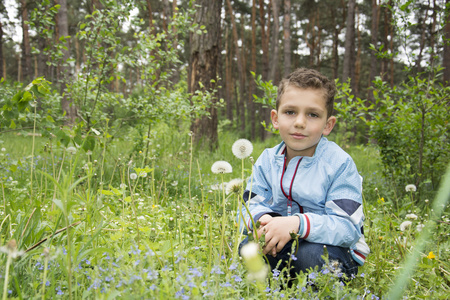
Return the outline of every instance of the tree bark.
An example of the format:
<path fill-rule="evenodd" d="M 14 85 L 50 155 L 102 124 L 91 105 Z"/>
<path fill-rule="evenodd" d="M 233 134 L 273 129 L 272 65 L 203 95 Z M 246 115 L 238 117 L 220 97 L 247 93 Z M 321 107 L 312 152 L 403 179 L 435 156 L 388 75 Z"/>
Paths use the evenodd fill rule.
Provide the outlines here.
<path fill-rule="evenodd" d="M 269 67 L 269 80 L 272 80 L 275 85 L 276 83 L 276 76 L 278 68 L 279 54 L 279 0 L 272 0 L 273 23 L 273 30 L 271 38 L 271 61 Z"/>
<path fill-rule="evenodd" d="M 249 112 L 250 128 L 251 137 L 254 138 L 256 130 L 256 119 L 255 104 L 253 101 L 253 96 L 256 92 L 256 85 L 255 81 L 252 77 L 249 83 L 249 103 L 248 108 Z M 256 74 L 257 70 L 256 61 L 256 0 L 253 0 L 252 3 L 251 28 L 252 26 L 251 50 L 251 71 Z"/>
<path fill-rule="evenodd" d="M 343 65 L 343 76 L 342 81 L 347 81 L 350 77 L 351 83 L 352 90 L 355 90 L 354 82 L 355 70 L 355 14 L 356 0 L 349 0 L 348 3 L 347 19 L 346 26 L 345 45 L 345 49 Z"/>
<path fill-rule="evenodd" d="M 31 49 L 29 33 L 29 27 L 27 23 L 28 21 L 28 15 L 27 0 L 21 0 L 21 4 L 22 26 L 23 35 L 22 44 L 22 60 L 21 64 L 22 70 L 21 72 L 22 76 L 21 80 L 30 80 L 32 76 L 33 68 L 32 66 Z"/>
<path fill-rule="evenodd" d="M 233 122 L 233 103 L 232 98 L 233 90 L 232 67 L 232 61 L 233 53 L 232 48 L 230 45 L 229 41 L 228 26 L 225 31 L 225 52 L 226 50 L 225 59 L 225 91 L 226 111 L 227 119 Z"/>
<path fill-rule="evenodd" d="M 232 28 L 233 42 L 235 49 L 235 53 L 237 60 L 238 73 L 239 83 L 239 90 L 240 116 L 240 123 L 241 131 L 245 131 L 245 92 L 245 83 L 244 74 L 245 70 L 244 69 L 242 55 L 238 43 L 238 39 L 237 28 L 233 10 L 230 0 L 226 0 L 228 10 L 232 24 Z"/>
<path fill-rule="evenodd" d="M 1 78 L 6 79 L 5 61 L 3 51 L 3 29 L 2 24 L 0 19 L 0 74 Z"/>
<path fill-rule="evenodd" d="M 444 40 L 443 61 L 443 65 L 444 69 L 443 74 L 443 80 L 445 85 L 448 86 L 450 85 L 450 0 L 446 0 L 446 11 L 444 31 Z"/>
<path fill-rule="evenodd" d="M 291 34 L 290 29 L 291 23 L 290 25 L 291 13 L 291 1 L 289 0 L 285 0 L 284 5 L 284 39 L 284 76 L 286 76 L 290 74 L 291 70 Z"/>
<path fill-rule="evenodd" d="M 261 44 L 262 52 L 262 81 L 268 81 L 269 69 L 269 31 L 271 30 L 266 30 L 265 19 L 264 0 L 259 0 L 260 21 L 261 25 Z M 262 107 L 261 111 L 262 117 L 266 124 L 269 124 L 270 120 L 270 109 Z M 268 132 L 261 125 L 260 130 L 260 136 L 261 140 L 266 140 L 264 139 L 268 136 Z M 267 21 L 270 22 L 270 14 L 268 14 Z M 268 23 L 268 28 L 270 28 L 269 25 Z"/>
<path fill-rule="evenodd" d="M 372 0 L 372 12 L 371 35 L 371 43 L 376 47 L 377 47 L 378 37 L 378 12 L 379 8 L 377 2 L 377 0 Z M 377 60 L 376 53 L 372 50 L 370 61 L 369 82 L 369 86 L 373 86 L 373 81 L 374 81 L 377 74 Z M 368 98 L 369 100 L 373 100 L 373 95 L 370 91 L 368 94 Z"/>
<path fill-rule="evenodd" d="M 69 75 L 70 69 L 67 62 L 70 56 L 69 53 L 69 44 L 67 39 L 65 46 L 62 50 L 63 56 L 62 60 L 59 65 L 57 78 L 59 79 L 60 87 L 60 92 L 63 96 L 61 100 L 61 106 L 63 110 L 66 114 L 66 118 L 65 123 L 68 125 L 73 125 L 75 122 L 76 114 L 76 110 L 74 105 L 72 101 L 68 98 L 66 93 L 64 93 L 66 84 L 70 77 Z M 59 0 L 55 1 L 61 6 L 58 12 L 57 19 L 58 34 L 57 39 L 58 40 L 63 37 L 67 37 L 69 35 L 68 28 L 67 1 L 68 0 Z"/>
<path fill-rule="evenodd" d="M 207 0 L 200 0 L 195 3 L 200 4 L 194 17 L 194 22 L 200 25 L 206 26 L 207 32 L 200 35 L 193 33 L 190 36 L 190 58 L 188 82 L 188 88 L 190 93 L 203 89 L 212 92 L 216 87 L 215 83 L 212 83 L 211 80 L 217 81 L 218 64 L 220 52 L 221 10 L 222 4 L 222 0 L 211 1 Z M 218 140 L 217 131 L 218 119 L 215 104 L 217 100 L 214 96 L 212 100 L 212 105 L 208 110 L 210 115 L 196 120 L 191 125 L 191 129 L 194 134 L 194 138 L 197 145 L 200 141 L 203 143 L 208 142 L 211 149 L 217 148 Z"/>

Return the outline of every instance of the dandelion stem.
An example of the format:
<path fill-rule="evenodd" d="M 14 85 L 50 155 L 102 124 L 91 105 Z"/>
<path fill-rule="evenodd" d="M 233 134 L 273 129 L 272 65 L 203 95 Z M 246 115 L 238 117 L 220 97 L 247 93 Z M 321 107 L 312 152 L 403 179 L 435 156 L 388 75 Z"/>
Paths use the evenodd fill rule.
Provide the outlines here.
<path fill-rule="evenodd" d="M 35 142 L 36 122 L 36 110 L 37 108 L 36 101 L 34 101 L 34 122 L 33 127 L 32 146 L 31 160 L 30 175 L 30 203 L 32 206 L 33 198 L 33 179 L 34 159 L 34 154 Z"/>
<path fill-rule="evenodd" d="M 46 255 L 44 262 L 44 272 L 43 276 L 42 291 L 42 300 L 46 299 L 45 298 L 45 292 L 46 282 L 47 274 L 48 262 L 48 258 Z"/>
<path fill-rule="evenodd" d="M 5 277 L 4 283 L 3 294 L 2 300 L 6 300 L 7 298 L 8 283 L 9 279 L 9 269 L 11 262 L 12 259 L 10 254 L 8 254 L 6 266 Z"/>
<path fill-rule="evenodd" d="M 192 169 L 193 151 L 193 134 L 191 134 L 190 137 L 190 156 L 189 173 L 189 181 L 188 183 L 189 197 L 190 201 L 192 199 L 191 192 L 191 177 Z"/>

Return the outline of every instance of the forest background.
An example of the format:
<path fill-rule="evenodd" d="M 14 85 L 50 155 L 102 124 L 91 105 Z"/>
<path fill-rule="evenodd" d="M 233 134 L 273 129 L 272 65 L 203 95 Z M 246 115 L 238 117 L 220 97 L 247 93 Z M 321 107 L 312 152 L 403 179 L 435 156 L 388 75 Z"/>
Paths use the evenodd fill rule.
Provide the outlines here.
<path fill-rule="evenodd" d="M 213 228 L 200 218 L 214 205 L 204 199 L 203 190 L 208 185 L 199 173 L 197 191 L 191 190 L 193 154 L 207 156 L 206 148 L 218 159 L 236 136 L 259 143 L 255 149 L 273 145 L 277 134 L 270 125 L 269 112 L 274 105 L 277 82 L 297 67 L 313 68 L 336 80 L 338 89 L 335 108 L 338 124 L 331 138 L 362 162 L 365 179 L 365 195 L 371 205 L 383 207 L 383 216 L 370 220 L 374 228 L 370 239 L 381 241 L 385 233 L 393 230 L 407 214 L 420 209 L 424 220 L 440 218 L 449 209 L 440 208 L 433 217 L 427 200 L 435 197 L 449 161 L 450 0 L 372 1 L 255 0 L 241 1 L 223 0 L 171 1 L 45 0 L 39 1 L 11 0 L 0 2 L 0 139 L 2 150 L 13 147 L 22 136 L 20 147 L 30 144 L 26 154 L 16 150 L 9 158 L 3 152 L 1 181 L 4 201 L 0 231 L 4 245 L 12 235 L 19 243 L 19 248 L 30 249 L 49 232 L 46 221 L 54 234 L 60 225 L 53 217 L 59 208 L 69 254 L 72 244 L 84 244 L 70 239 L 69 228 L 79 220 L 85 220 L 84 233 L 99 226 L 95 218 L 72 213 L 73 208 L 102 210 L 107 206 L 123 223 L 126 209 L 136 218 L 128 221 L 130 234 L 126 244 L 142 246 L 139 233 L 154 235 L 155 220 L 148 229 L 137 220 L 132 193 L 127 198 L 121 184 L 139 189 L 149 200 L 151 211 L 159 204 L 161 211 L 172 197 L 187 197 L 194 207 L 201 198 L 202 209 L 198 223 L 223 237 L 227 229 L 233 237 L 232 227 Z M 33 170 L 46 161 L 35 159 L 36 151 L 52 156 L 57 152 L 61 157 L 49 173 L 54 181 L 53 189 L 47 189 L 47 176 Z M 94 178 L 86 191 L 76 194 L 73 186 L 62 192 L 64 170 L 73 178 Z M 54 293 L 62 290 L 72 297 L 71 261 L 66 263 L 67 279 L 52 284 Z M 438 243 L 444 249 L 448 242 L 448 219 L 437 221 Z M 433 266 L 445 294 L 449 284 L 448 264 Z M 68 156 L 73 148 L 84 154 L 83 163 L 92 167 L 85 175 Z M 93 199 L 113 198 L 120 195 L 126 204 L 118 211 Z M 403 261 L 411 246 L 389 235 Z M 145 174 L 149 184 L 131 184 L 126 179 L 130 174 Z M 387 265 L 374 262 L 366 271 L 381 275 L 380 267 Z M 41 216 L 29 211 L 33 208 L 48 207 L 48 201 L 52 208 Z M 380 248 L 373 257 L 378 260 L 394 254 Z M 73 250 L 74 261 L 86 260 L 88 254 Z M 420 293 L 427 296 L 434 290 L 425 282 Z M 202 158 L 197 161 L 199 172 L 210 162 Z M 417 191 L 414 196 L 404 187 L 412 183 Z M 206 260 L 211 271 L 211 243 Z M 17 278 L 26 273 L 24 268 L 15 269 Z M 21 287 L 17 283 L 11 293 L 20 295 Z M 374 287 L 380 295 L 386 291 L 386 287 Z M 378 188 L 381 184 L 387 187 L 382 197 Z M 387 213 L 388 202 L 396 216 Z M 159 218 L 169 229 L 171 221 Z M 101 164 L 92 166 L 91 155 Z M 119 159 L 131 160 L 127 168 Z M 155 162 L 165 165 L 157 172 Z M 173 216 L 168 205 L 165 217 Z M 163 245 L 162 257 L 170 252 Z M 97 215 L 97 220 L 105 220 L 104 214 Z M 65 198 L 67 202 L 58 202 L 57 196 Z M 124 234 L 114 237 L 124 242 Z M 22 199 L 13 205 L 12 197 Z M 67 199 L 78 198 L 76 205 Z M 29 228 L 31 220 L 39 225 Z M 82 247 L 91 247 L 92 239 Z M 181 172 L 172 175 L 171 168 Z M 224 251 L 222 242 L 218 252 Z"/>

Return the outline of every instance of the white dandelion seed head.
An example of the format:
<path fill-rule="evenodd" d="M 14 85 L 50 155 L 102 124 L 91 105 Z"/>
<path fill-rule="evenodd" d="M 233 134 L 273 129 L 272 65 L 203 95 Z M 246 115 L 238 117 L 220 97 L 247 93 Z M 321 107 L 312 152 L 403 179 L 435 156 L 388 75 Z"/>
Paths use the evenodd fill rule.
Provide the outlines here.
<path fill-rule="evenodd" d="M 416 226 L 416 230 L 419 232 L 423 231 L 421 230 L 426 226 L 423 224 L 419 224 Z"/>
<path fill-rule="evenodd" d="M 413 184 L 407 184 L 405 188 L 406 192 L 416 192 L 417 189 L 415 185 Z"/>
<path fill-rule="evenodd" d="M 134 180 L 137 179 L 137 174 L 135 173 L 131 173 L 130 175 L 130 179 Z"/>
<path fill-rule="evenodd" d="M 248 260 L 258 256 L 258 248 L 259 248 L 258 244 L 257 244 L 253 242 L 249 242 L 242 247 L 241 252 L 241 256 L 246 260 Z"/>
<path fill-rule="evenodd" d="M 76 154 L 77 150 L 75 147 L 71 146 L 67 148 L 66 149 L 66 150 L 69 154 L 74 155 Z"/>
<path fill-rule="evenodd" d="M 4 152 L 6 151 L 6 148 L 1 148 L 1 151 Z"/>
<path fill-rule="evenodd" d="M 127 186 L 125 183 L 121 183 L 120 186 L 120 188 L 124 190 L 125 188 L 126 190 Z"/>
<path fill-rule="evenodd" d="M 412 214 L 408 214 L 405 216 L 407 219 L 416 220 L 417 220 L 418 216 L 416 214 L 410 213 Z"/>
<path fill-rule="evenodd" d="M 412 224 L 412 222 L 410 221 L 405 221 L 401 223 L 400 226 L 400 230 L 403 231 L 404 231 L 410 228 Z"/>
<path fill-rule="evenodd" d="M 211 168 L 211 170 L 214 174 L 218 174 L 231 173 L 232 171 L 232 165 L 225 161 L 217 161 L 215 162 L 214 162 Z"/>
<path fill-rule="evenodd" d="M 174 181 L 170 184 L 175 187 L 178 185 L 178 181 Z"/>
<path fill-rule="evenodd" d="M 253 150 L 253 146 L 251 142 L 249 140 L 245 139 L 240 139 L 236 141 L 235 141 L 233 145 L 232 146 L 232 153 L 239 159 L 243 159 L 251 155 L 251 154 Z"/>
<path fill-rule="evenodd" d="M 226 190 L 225 188 L 226 194 L 235 193 L 240 193 L 241 189 L 243 185 L 243 180 L 240 178 L 236 178 L 238 179 L 233 179 L 229 181 L 226 185 Z"/>

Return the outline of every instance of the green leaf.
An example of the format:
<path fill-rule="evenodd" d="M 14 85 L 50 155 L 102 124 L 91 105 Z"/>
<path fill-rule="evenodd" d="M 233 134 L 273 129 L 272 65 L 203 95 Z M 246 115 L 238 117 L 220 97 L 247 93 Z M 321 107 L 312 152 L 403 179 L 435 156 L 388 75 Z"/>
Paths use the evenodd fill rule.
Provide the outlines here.
<path fill-rule="evenodd" d="M 114 193 L 110 191 L 106 190 L 102 190 L 101 192 L 103 195 L 112 196 L 114 195 Z"/>

